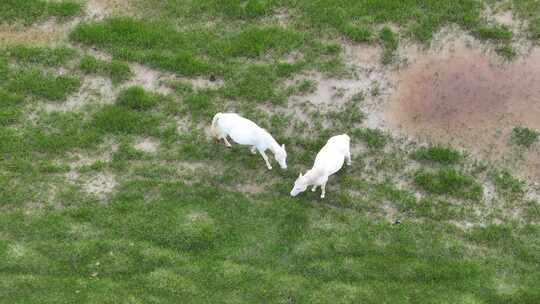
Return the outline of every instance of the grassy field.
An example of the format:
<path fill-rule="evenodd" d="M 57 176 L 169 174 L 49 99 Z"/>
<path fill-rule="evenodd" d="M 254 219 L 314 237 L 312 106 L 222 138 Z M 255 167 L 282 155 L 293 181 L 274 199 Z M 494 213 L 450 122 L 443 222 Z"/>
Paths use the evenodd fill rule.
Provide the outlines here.
<path fill-rule="evenodd" d="M 381 48 L 380 68 L 393 70 L 399 63 L 398 51 L 402 43 L 417 43 L 428 47 L 436 32 L 452 26 L 473 36 L 506 58 L 514 58 L 521 39 L 532 45 L 540 42 L 540 4 L 533 0 L 494 1 L 346 0 L 218 0 L 3 1 L 0 5 L 0 24 L 29 29 L 70 26 L 68 33 L 49 45 L 20 44 L 17 40 L 0 47 L 0 283 L 0 303 L 498 303 L 540 303 L 540 206 L 528 182 L 510 171 L 454 147 L 415 142 L 366 125 L 369 114 L 359 109 L 368 94 L 379 94 L 374 86 L 339 105 L 294 104 L 293 97 L 311 95 L 320 83 L 308 76 L 315 74 L 337 79 L 351 76 L 351 68 L 343 56 L 350 45 Z M 260 157 L 237 145 L 229 149 L 212 141 L 206 132 L 213 113 L 234 110 L 258 122 L 287 147 L 289 169 L 268 171 Z M 324 200 L 310 190 L 293 199 L 288 195 L 299 172 L 309 169 L 317 152 L 330 136 L 345 132 L 352 137 L 353 165 L 331 177 Z M 509 144 L 524 150 L 537 144 L 539 131 L 516 125 Z M 494 22 L 490 14 L 511 10 L 524 25 L 518 29 Z M 119 3 L 128 10 L 114 10 Z"/>

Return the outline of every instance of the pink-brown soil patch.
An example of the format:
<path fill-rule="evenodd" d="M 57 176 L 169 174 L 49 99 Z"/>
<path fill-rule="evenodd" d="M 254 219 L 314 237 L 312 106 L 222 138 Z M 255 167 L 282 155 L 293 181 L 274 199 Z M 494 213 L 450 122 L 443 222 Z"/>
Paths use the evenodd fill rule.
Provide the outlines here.
<path fill-rule="evenodd" d="M 513 62 L 505 63 L 498 56 L 486 54 L 477 48 L 471 49 L 465 46 L 457 46 L 453 51 L 423 54 L 410 66 L 398 73 L 396 90 L 384 113 L 385 119 L 391 128 L 398 129 L 421 139 L 438 142 L 457 144 L 492 160 L 503 160 L 509 156 L 514 148 L 508 141 L 510 132 L 514 126 L 520 125 L 540 130 L 540 49 L 535 49 L 529 54 Z M 540 177 L 540 159 L 536 146 L 525 154 L 522 161 L 526 168 L 525 177 Z"/>

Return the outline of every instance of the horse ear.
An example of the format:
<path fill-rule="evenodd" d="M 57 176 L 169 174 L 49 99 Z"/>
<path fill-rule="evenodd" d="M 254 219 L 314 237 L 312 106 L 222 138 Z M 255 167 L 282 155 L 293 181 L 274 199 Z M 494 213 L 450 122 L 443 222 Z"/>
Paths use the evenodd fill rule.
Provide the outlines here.
<path fill-rule="evenodd" d="M 285 150 L 285 144 L 282 144 L 282 149 Z"/>
<path fill-rule="evenodd" d="M 302 177 L 302 173 L 300 171 L 299 176 L 300 179 Z"/>

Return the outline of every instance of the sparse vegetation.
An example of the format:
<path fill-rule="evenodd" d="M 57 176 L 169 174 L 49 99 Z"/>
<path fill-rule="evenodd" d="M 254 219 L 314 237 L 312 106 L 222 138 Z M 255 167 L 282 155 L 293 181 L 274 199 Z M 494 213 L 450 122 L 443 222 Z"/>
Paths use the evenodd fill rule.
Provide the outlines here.
<path fill-rule="evenodd" d="M 21 94 L 32 95 L 50 100 L 64 100 L 71 94 L 78 90 L 82 84 L 78 77 L 70 76 L 56 76 L 52 74 L 44 73 L 37 69 L 31 68 L 33 69 L 24 69 L 14 72 L 11 79 L 7 83 L 6 88 L 11 91 Z"/>
<path fill-rule="evenodd" d="M 513 128 L 511 136 L 511 140 L 514 144 L 528 148 L 532 146 L 535 142 L 537 142 L 540 135 L 540 133 L 532 129 L 525 127 L 518 126 Z"/>
<path fill-rule="evenodd" d="M 370 128 L 360 129 L 361 128 L 353 130 L 352 135 L 353 138 L 362 140 L 366 144 L 368 148 L 373 149 L 383 149 L 386 144 L 388 140 L 388 136 L 378 129 L 368 129 Z"/>
<path fill-rule="evenodd" d="M 58 66 L 66 64 L 67 62 L 75 57 L 76 51 L 67 47 L 62 47 L 54 48 L 22 45 L 17 45 L 8 48 L 6 51 L 7 56 L 12 58 L 23 64 L 41 64 L 47 66 Z"/>
<path fill-rule="evenodd" d="M 528 197 L 531 188 L 521 179 L 486 162 L 480 167 L 474 158 L 449 146 L 422 146 L 373 127 L 374 117 L 360 109 L 387 96 L 386 80 L 375 79 L 379 69 L 392 70 L 374 61 L 374 68 L 351 69 L 348 53 L 366 45 L 383 51 L 382 62 L 403 66 L 396 59 L 398 44 L 418 41 L 427 44 L 442 27 L 455 25 L 491 43 L 506 58 L 525 35 L 486 21 L 486 6 L 496 3 L 473 0 L 286 1 L 264 0 L 219 1 L 215 0 L 187 1 L 168 0 L 98 1 L 101 10 L 113 2 L 138 8 L 119 12 L 111 8 L 103 19 L 85 16 L 63 24 L 67 18 L 85 13 L 83 1 L 0 1 L 0 23 L 8 25 L 0 38 L 6 44 L 0 51 L 0 290 L 0 303 L 123 303 L 540 303 L 538 259 L 540 206 Z M 229 149 L 212 141 L 206 129 L 216 111 L 236 111 L 258 122 L 287 147 L 289 169 L 268 171 L 257 156 L 238 144 Z M 330 177 L 326 200 L 309 191 L 292 200 L 288 194 L 299 172 L 305 172 L 329 136 L 346 132 L 352 137 L 353 164 Z M 332 88 L 333 98 L 344 103 L 314 105 L 295 101 L 325 88 L 325 77 L 336 80 L 369 77 L 356 92 L 343 87 Z M 21 45 L 8 31 L 46 34 L 61 26 L 59 42 Z M 512 0 L 512 9 L 529 22 L 528 37 L 535 39 L 536 1 Z M 523 127 L 511 135 L 514 143 L 532 148 L 539 134 Z M 121 84 L 132 77 L 131 61 L 153 70 L 147 75 L 140 71 L 128 84 Z M 114 86 L 100 78 L 95 85 L 93 74 L 111 78 Z M 320 84 L 305 78 L 321 73 Z M 113 60 L 97 59 L 102 52 Z M 70 31 L 69 40 L 64 39 L 65 29 Z"/>
<path fill-rule="evenodd" d="M 0 4 L 0 23 L 10 22 L 14 21 L 23 22 L 26 24 L 30 24 L 48 17 L 55 17 L 63 19 L 75 16 L 81 12 L 82 6 L 79 2 L 70 0 L 56 1 L 32 0 L 18 1 L 20 0 L 3 0 Z"/>
<path fill-rule="evenodd" d="M 118 84 L 125 81 L 130 79 L 133 74 L 131 70 L 127 64 L 119 61 L 113 60 L 110 62 L 100 60 L 92 56 L 84 56 L 80 62 L 80 69 L 84 72 L 90 74 L 98 74 L 107 76 L 111 79 L 114 84 Z"/>
<path fill-rule="evenodd" d="M 160 95 L 152 93 L 146 92 L 143 87 L 138 86 L 134 86 L 123 90 L 119 93 L 116 103 L 117 105 L 128 108 L 132 110 L 136 110 L 141 111 L 148 110 L 156 106 L 160 101 L 160 99 L 164 99 Z"/>
<path fill-rule="evenodd" d="M 414 180 L 417 186 L 429 193 L 441 195 L 450 195 L 459 198 L 478 201 L 482 198 L 483 193 L 482 186 L 476 181 L 472 177 L 464 175 L 456 170 L 449 168 L 443 168 L 433 172 L 429 172 L 421 169 L 415 173 Z"/>
<path fill-rule="evenodd" d="M 517 58 L 517 53 L 515 49 L 510 45 L 509 44 L 505 44 L 496 48 L 496 52 L 501 56 L 509 60 L 514 59 L 516 56 Z"/>
<path fill-rule="evenodd" d="M 433 162 L 438 163 L 445 165 L 449 165 L 454 164 L 461 160 L 462 154 L 450 147 L 435 145 L 436 146 L 422 147 L 416 150 L 411 156 L 415 159 L 421 161 Z"/>
<path fill-rule="evenodd" d="M 380 36 L 381 42 L 384 48 L 382 59 L 383 64 L 388 64 L 392 62 L 396 52 L 398 45 L 398 39 L 395 33 L 389 27 L 385 27 L 380 31 Z"/>
<path fill-rule="evenodd" d="M 475 33 L 480 38 L 488 40 L 501 41 L 510 41 L 514 35 L 511 31 L 507 26 L 503 25 L 496 25 L 494 26 L 484 26 L 477 29 Z"/>
<path fill-rule="evenodd" d="M 515 198 L 519 198 L 524 194 L 524 190 L 525 184 L 524 182 L 514 177 L 506 170 L 496 170 L 491 173 L 491 178 L 497 190 L 507 197 Z"/>

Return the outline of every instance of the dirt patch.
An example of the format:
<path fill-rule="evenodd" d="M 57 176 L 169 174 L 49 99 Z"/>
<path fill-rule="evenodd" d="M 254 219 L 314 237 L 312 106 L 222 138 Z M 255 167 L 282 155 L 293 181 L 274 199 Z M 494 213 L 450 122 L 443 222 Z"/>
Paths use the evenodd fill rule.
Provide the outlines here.
<path fill-rule="evenodd" d="M 162 84 L 164 81 L 164 79 L 169 79 L 174 76 L 157 70 L 155 70 L 143 65 L 135 63 L 131 63 L 130 67 L 134 74 L 133 78 L 121 87 L 127 87 L 135 85 L 141 86 L 145 88 L 146 90 L 155 91 L 159 93 L 166 94 L 171 93 L 171 89 Z"/>
<path fill-rule="evenodd" d="M 53 44 L 61 40 L 66 37 L 69 27 L 55 23 L 57 22 L 49 21 L 51 22 L 46 22 L 40 25 L 28 26 L 30 27 L 19 25 L 10 25 L 4 24 L 0 25 L 0 44 Z"/>
<path fill-rule="evenodd" d="M 130 1 L 126 0 L 88 0 L 86 7 L 86 15 L 91 18 L 96 19 L 102 19 L 110 16 L 115 13 L 121 13 L 125 14 L 131 7 L 130 5 Z"/>
<path fill-rule="evenodd" d="M 389 102 L 384 114 L 385 120 L 393 130 L 399 130 L 423 140 L 456 144 L 490 159 L 499 160 L 505 157 L 511 148 L 508 143 L 509 132 L 515 125 L 523 125 L 540 130 L 540 62 L 540 49 L 534 49 L 530 54 L 511 63 L 506 63 L 496 56 L 487 54 L 478 48 L 469 48 L 466 43 L 458 41 L 448 49 L 441 51 L 420 53 L 414 62 L 407 68 L 398 73 L 396 91 Z M 540 176 L 540 157 L 536 154 L 524 156 L 533 175 Z"/>
<path fill-rule="evenodd" d="M 201 77 L 196 77 L 192 78 L 182 77 L 179 76 L 174 78 L 175 81 L 185 82 L 186 83 L 190 83 L 193 87 L 195 89 L 215 89 L 220 87 L 224 85 L 224 81 L 220 79 L 214 79 L 212 80 Z"/>
<path fill-rule="evenodd" d="M 88 180 L 84 185 L 85 191 L 98 197 L 102 199 L 106 198 L 107 194 L 111 193 L 114 189 L 117 184 L 116 179 L 115 181 L 115 176 L 109 173 L 101 173 L 97 174 Z"/>
<path fill-rule="evenodd" d="M 66 101 L 62 103 L 54 102 L 44 104 L 45 110 L 49 112 L 52 111 L 70 111 L 77 110 L 88 104 L 113 104 L 115 96 L 112 83 L 109 79 L 97 76 L 87 76 L 83 78 L 83 83 L 79 91 L 79 92 L 68 97 Z"/>
<path fill-rule="evenodd" d="M 320 104 L 340 106 L 350 100 L 354 95 L 368 88 L 372 84 L 364 79 L 355 78 L 351 79 L 344 79 L 328 78 L 319 73 L 313 73 L 311 74 L 296 78 L 289 84 L 292 85 L 304 80 L 310 80 L 315 82 L 315 88 L 313 92 L 300 96 L 291 97 L 291 101 L 296 103 L 309 102 L 316 105 L 322 105 Z"/>
<path fill-rule="evenodd" d="M 243 193 L 255 194 L 265 192 L 265 186 L 261 184 L 254 184 L 249 183 L 245 184 L 237 185 L 236 190 Z"/>
<path fill-rule="evenodd" d="M 151 138 L 140 138 L 134 146 L 137 150 L 148 153 L 155 153 L 157 150 L 159 146 L 159 141 Z"/>

